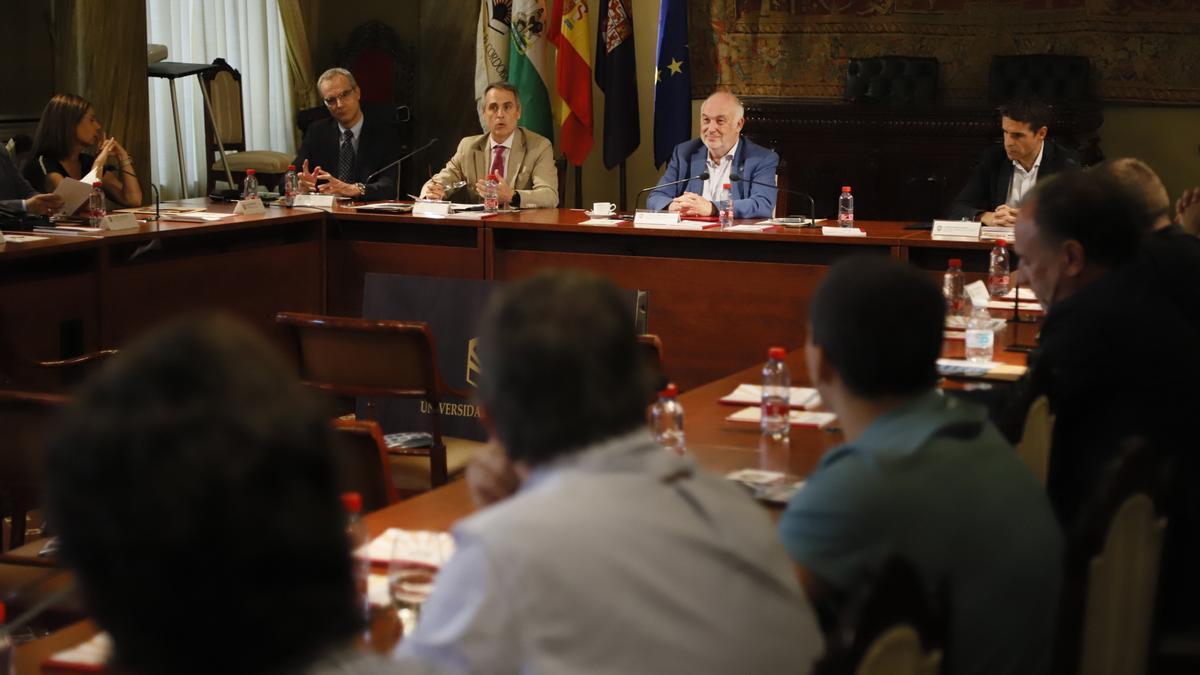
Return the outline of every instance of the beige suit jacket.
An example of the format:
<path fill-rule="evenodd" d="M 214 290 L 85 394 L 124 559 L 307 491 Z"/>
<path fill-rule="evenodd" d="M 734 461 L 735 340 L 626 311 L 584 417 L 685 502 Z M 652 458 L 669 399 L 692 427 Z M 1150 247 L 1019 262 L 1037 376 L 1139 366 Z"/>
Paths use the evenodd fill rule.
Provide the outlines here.
<path fill-rule="evenodd" d="M 520 208 L 552 208 L 558 206 L 558 177 L 554 159 L 553 145 L 548 139 L 520 126 L 515 131 L 504 181 L 520 194 Z M 468 184 L 459 190 L 447 194 L 446 199 L 476 203 L 483 201 L 475 189 L 475 183 L 486 176 L 492 161 L 488 154 L 488 133 L 464 138 L 454 155 L 440 172 L 430 179 L 447 185 L 463 180 Z"/>

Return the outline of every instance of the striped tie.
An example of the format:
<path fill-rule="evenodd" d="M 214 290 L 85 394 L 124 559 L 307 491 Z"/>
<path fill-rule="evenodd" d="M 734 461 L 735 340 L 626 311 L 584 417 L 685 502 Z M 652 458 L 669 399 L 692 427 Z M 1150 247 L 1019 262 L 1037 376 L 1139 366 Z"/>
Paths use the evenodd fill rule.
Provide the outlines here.
<path fill-rule="evenodd" d="M 353 143 L 353 132 L 345 129 L 339 151 L 338 161 L 337 178 L 344 182 L 350 182 L 352 175 L 355 158 L 355 153 Z"/>

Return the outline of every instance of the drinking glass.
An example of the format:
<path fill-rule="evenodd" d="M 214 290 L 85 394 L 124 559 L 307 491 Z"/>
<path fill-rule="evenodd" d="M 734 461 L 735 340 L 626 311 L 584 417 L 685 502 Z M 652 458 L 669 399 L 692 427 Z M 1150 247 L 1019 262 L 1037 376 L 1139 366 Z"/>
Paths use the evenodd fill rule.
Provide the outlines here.
<path fill-rule="evenodd" d="M 414 629 L 420 617 L 421 607 L 431 592 L 438 569 L 444 561 L 439 540 L 434 536 L 416 539 L 398 535 L 393 541 L 388 571 L 388 586 L 393 605 L 402 626 L 402 635 L 407 635 Z"/>

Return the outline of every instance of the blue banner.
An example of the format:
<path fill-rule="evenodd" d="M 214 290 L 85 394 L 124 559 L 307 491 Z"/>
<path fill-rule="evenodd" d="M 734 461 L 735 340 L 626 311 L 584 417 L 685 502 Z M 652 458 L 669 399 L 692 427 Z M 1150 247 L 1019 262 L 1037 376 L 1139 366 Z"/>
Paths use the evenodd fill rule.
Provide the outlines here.
<path fill-rule="evenodd" d="M 654 161 L 657 168 L 667 162 L 674 147 L 691 138 L 691 70 L 688 43 L 687 8 L 686 0 L 661 0 L 656 58 L 654 113 Z"/>

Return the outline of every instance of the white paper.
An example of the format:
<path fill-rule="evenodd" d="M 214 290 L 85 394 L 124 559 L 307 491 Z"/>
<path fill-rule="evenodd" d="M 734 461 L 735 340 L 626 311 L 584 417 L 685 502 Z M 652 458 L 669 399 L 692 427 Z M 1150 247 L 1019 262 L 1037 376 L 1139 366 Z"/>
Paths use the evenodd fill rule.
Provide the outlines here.
<path fill-rule="evenodd" d="M 723 231 L 730 232 L 762 232 L 768 229 L 775 227 L 775 224 L 768 222 L 767 223 L 743 224 L 734 225 L 723 229 Z"/>
<path fill-rule="evenodd" d="M 165 213 L 162 216 L 162 220 L 190 222 L 216 222 L 226 218 L 232 217 L 236 214 L 230 213 L 221 213 L 202 211 L 200 212 L 178 213 L 169 214 Z"/>
<path fill-rule="evenodd" d="M 68 215 L 74 213 L 87 202 L 92 188 L 89 184 L 66 177 L 59 184 L 54 193 L 62 198 L 63 202 L 61 212 Z"/>
<path fill-rule="evenodd" d="M 853 227 L 828 226 L 824 226 L 821 233 L 825 236 L 856 237 L 865 237 L 866 233 L 862 229 Z"/>
<path fill-rule="evenodd" d="M 762 389 L 761 385 L 745 384 L 739 384 L 734 391 L 722 398 L 720 402 L 747 405 L 756 405 L 761 403 Z M 821 402 L 820 397 L 816 389 L 803 387 L 790 387 L 789 400 L 789 406 L 796 409 L 813 408 L 819 406 Z"/>
<path fill-rule="evenodd" d="M 817 221 L 807 217 L 778 217 L 759 222 L 758 225 L 773 225 L 797 228 L 812 225 Z"/>
<path fill-rule="evenodd" d="M 296 195 L 293 202 L 293 207 L 304 207 L 321 209 L 326 210 L 332 210 L 335 202 L 333 195 L 310 194 L 303 194 L 301 195 Z"/>
<path fill-rule="evenodd" d="M 1015 298 L 1019 295 L 1020 299 L 1025 300 L 1036 301 L 1036 297 L 1032 289 L 1023 287 L 1019 288 L 1014 287 L 1001 297 L 1011 300 Z"/>
<path fill-rule="evenodd" d="M 976 307 L 986 306 L 989 301 L 990 295 L 984 282 L 980 281 L 976 281 L 966 285 L 965 289 L 966 293 L 972 304 Z"/>
<path fill-rule="evenodd" d="M 113 647 L 111 638 L 105 631 L 92 636 L 89 640 L 54 654 L 50 657 L 49 662 L 56 664 L 68 664 L 89 669 L 102 667 L 108 662 L 111 656 Z"/>
<path fill-rule="evenodd" d="M 439 567 L 450 558 L 454 551 L 455 546 L 453 538 L 448 533 L 442 532 L 405 530 L 397 528 L 390 528 L 367 544 L 356 551 L 355 555 L 360 557 L 364 555 L 373 563 L 387 564 L 392 560 L 395 540 L 403 541 L 403 548 L 397 552 L 397 559 L 407 562 Z"/>
<path fill-rule="evenodd" d="M 49 237 L 31 235 L 21 234 L 15 234 L 10 233 L 4 234 L 0 241 L 4 241 L 16 243 L 25 243 L 49 239 Z"/>
<path fill-rule="evenodd" d="M 625 221 L 620 219 L 600 218 L 592 218 L 578 223 L 581 225 L 612 226 L 619 225 Z"/>
<path fill-rule="evenodd" d="M 827 412 L 815 412 L 795 410 L 789 410 L 789 425 L 794 426 L 824 428 L 836 421 L 836 414 Z M 731 422 L 759 424 L 761 420 L 761 407 L 747 407 L 726 417 L 726 420 Z"/>
<path fill-rule="evenodd" d="M 713 224 L 708 222 L 698 221 L 683 221 L 672 223 L 657 223 L 653 222 L 649 223 L 639 223 L 635 221 L 633 226 L 637 228 L 648 229 L 679 230 L 690 231 L 700 231 Z"/>
<path fill-rule="evenodd" d="M 1013 309 L 1014 304 L 1011 300 L 992 300 L 987 303 L 987 309 L 1009 310 Z M 1034 302 L 1018 302 L 1018 311 L 1025 312 L 1042 312 L 1043 309 L 1040 303 Z"/>
<path fill-rule="evenodd" d="M 357 210 L 362 211 L 382 210 L 387 211 L 412 211 L 413 205 L 408 203 L 394 202 L 382 202 L 371 204 L 361 205 L 353 207 Z"/>

